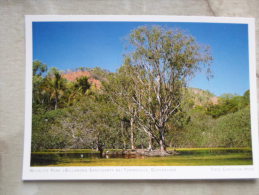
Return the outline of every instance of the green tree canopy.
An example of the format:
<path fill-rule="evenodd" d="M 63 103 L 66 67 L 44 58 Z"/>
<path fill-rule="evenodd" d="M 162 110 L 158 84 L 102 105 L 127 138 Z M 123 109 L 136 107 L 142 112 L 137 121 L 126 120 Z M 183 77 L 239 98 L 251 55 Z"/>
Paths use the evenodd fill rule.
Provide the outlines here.
<path fill-rule="evenodd" d="M 126 56 L 125 63 L 132 67 L 131 77 L 133 81 L 134 95 L 131 99 L 144 114 L 146 118 L 147 124 L 143 121 L 142 125 L 146 128 L 159 143 L 161 147 L 161 152 L 164 152 L 166 147 L 165 139 L 165 135 L 167 131 L 166 124 L 172 115 L 174 115 L 180 109 L 183 91 L 187 85 L 189 80 L 199 71 L 205 69 L 209 77 L 211 74 L 210 67 L 210 63 L 212 59 L 208 47 L 203 47 L 196 42 L 194 38 L 189 35 L 185 34 L 181 31 L 172 29 L 168 29 L 158 26 L 147 27 L 146 25 L 133 30 L 129 37 L 129 41 L 131 48 L 131 53 Z M 150 129 L 150 123 L 152 123 L 155 128 Z"/>

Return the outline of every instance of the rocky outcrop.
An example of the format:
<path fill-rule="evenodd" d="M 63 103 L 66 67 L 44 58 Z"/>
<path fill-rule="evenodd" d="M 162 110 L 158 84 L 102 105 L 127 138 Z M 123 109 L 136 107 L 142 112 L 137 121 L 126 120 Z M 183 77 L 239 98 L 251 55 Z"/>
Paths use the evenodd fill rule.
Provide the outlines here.
<path fill-rule="evenodd" d="M 94 78 L 92 74 L 88 71 L 76 71 L 74 72 L 69 72 L 62 74 L 62 77 L 71 82 L 75 82 L 77 78 L 79 78 L 85 76 L 87 77 L 90 84 L 95 86 L 98 89 L 102 88 L 101 87 L 101 81 Z"/>

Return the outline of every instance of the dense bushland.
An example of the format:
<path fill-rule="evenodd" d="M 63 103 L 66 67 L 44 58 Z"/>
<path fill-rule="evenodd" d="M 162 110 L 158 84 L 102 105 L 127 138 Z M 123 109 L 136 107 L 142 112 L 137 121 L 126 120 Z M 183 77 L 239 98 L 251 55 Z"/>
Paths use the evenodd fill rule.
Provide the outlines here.
<path fill-rule="evenodd" d="M 32 104 L 33 108 L 32 125 L 32 151 L 40 151 L 46 149 L 74 148 L 81 149 L 86 148 L 98 150 L 102 153 L 105 148 L 116 149 L 134 149 L 141 148 L 151 150 L 159 148 L 161 152 L 166 152 L 166 147 L 251 147 L 249 90 L 242 95 L 228 94 L 217 97 L 208 91 L 188 87 L 188 82 L 197 72 L 205 70 L 208 76 L 211 77 L 210 65 L 212 58 L 207 47 L 201 47 L 193 37 L 184 34 L 178 30 L 170 30 L 159 27 L 140 27 L 132 32 L 129 37 L 129 41 L 132 47 L 129 54 L 125 56 L 125 62 L 118 71 L 114 73 L 98 68 L 81 67 L 71 72 L 64 72 L 54 68 L 50 69 L 40 61 L 33 61 L 33 97 Z M 78 76 L 73 76 L 73 80 L 68 78 L 71 73 Z"/>

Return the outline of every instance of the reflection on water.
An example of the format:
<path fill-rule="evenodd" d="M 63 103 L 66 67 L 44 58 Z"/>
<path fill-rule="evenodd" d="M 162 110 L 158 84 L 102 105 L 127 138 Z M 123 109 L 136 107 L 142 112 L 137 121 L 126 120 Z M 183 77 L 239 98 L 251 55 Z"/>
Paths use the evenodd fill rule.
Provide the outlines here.
<path fill-rule="evenodd" d="M 67 153 L 63 152 L 57 153 L 59 152 L 55 153 L 35 154 L 31 154 L 31 166 L 44 166 L 49 165 L 64 164 L 73 162 L 74 163 L 88 163 L 94 160 L 95 159 L 110 159 L 114 158 L 129 159 L 140 159 L 151 158 L 143 155 L 135 154 L 130 153 L 132 154 L 105 153 L 101 156 L 100 153 Z M 202 157 L 202 156 L 225 155 L 242 153 L 246 153 L 251 155 L 251 151 L 243 150 L 231 149 L 221 150 L 223 149 L 217 150 L 209 149 L 207 150 L 186 150 L 180 151 L 178 155 L 174 156 L 162 157 L 157 157 L 161 160 L 165 158 L 170 158 L 171 159 L 176 157 L 177 156 L 184 156 L 189 158 L 190 159 L 193 157 L 197 156 Z M 249 156 L 247 157 L 251 159 L 251 156 L 247 155 Z"/>
<path fill-rule="evenodd" d="M 201 155 L 216 154 L 223 154 L 240 153 L 251 153 L 251 151 L 250 150 L 234 149 L 221 149 L 217 150 L 213 149 L 208 149 L 204 150 L 186 150 L 180 151 L 180 154 L 187 155 L 192 155 L 197 154 Z"/>

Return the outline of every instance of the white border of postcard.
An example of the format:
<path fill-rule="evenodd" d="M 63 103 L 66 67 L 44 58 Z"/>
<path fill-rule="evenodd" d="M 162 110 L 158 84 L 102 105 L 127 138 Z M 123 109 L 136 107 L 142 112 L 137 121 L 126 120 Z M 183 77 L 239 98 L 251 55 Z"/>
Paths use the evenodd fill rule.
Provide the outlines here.
<path fill-rule="evenodd" d="M 141 16 L 133 15 L 129 16 L 123 15 L 86 15 L 82 16 L 60 15 L 34 15 L 25 17 L 26 23 L 26 82 L 25 117 L 24 155 L 23 164 L 23 180 L 118 180 L 147 179 L 226 179 L 259 178 L 258 162 L 259 158 L 258 154 L 258 115 L 257 108 L 256 67 L 255 44 L 255 22 L 253 18 L 240 18 L 218 17 L 203 17 L 193 16 L 189 17 L 181 16 Z M 215 23 L 233 23 L 248 24 L 249 54 L 250 86 L 251 113 L 252 143 L 253 165 L 231 166 L 118 166 L 100 167 L 96 166 L 88 167 L 30 167 L 31 145 L 32 99 L 32 63 L 33 59 L 32 38 L 32 22 L 38 21 L 110 21 L 155 22 L 192 22 Z"/>

